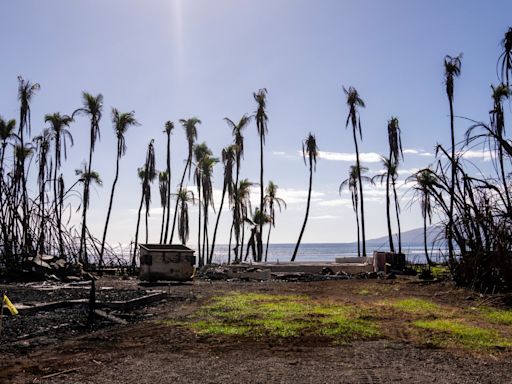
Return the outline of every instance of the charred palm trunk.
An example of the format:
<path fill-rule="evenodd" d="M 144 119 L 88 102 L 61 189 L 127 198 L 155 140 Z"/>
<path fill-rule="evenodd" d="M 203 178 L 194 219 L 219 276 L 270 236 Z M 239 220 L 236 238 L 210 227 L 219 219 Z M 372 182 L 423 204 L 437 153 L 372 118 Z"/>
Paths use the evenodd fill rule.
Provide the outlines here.
<path fill-rule="evenodd" d="M 310 157 L 309 164 L 309 173 L 310 171 L 309 179 L 309 183 L 308 194 L 306 212 L 304 221 L 301 230 L 299 237 L 292 256 L 291 261 L 294 262 L 300 245 L 303 234 L 304 233 L 308 218 L 310 207 L 311 195 L 312 189 L 313 171 L 313 167 L 312 160 Z"/>
<path fill-rule="evenodd" d="M 108 228 L 113 202 L 115 190 L 119 175 L 119 163 L 120 159 L 119 144 L 118 145 L 118 151 L 116 165 L 116 170 L 114 180 L 112 186 L 107 214 L 105 225 L 103 233 L 100 253 L 99 258 L 99 268 L 103 267 L 103 261 L 105 245 Z"/>
<path fill-rule="evenodd" d="M 134 245 L 132 259 L 132 271 L 134 271 L 136 266 L 136 259 L 138 242 L 138 238 L 140 223 L 141 216 L 144 200 L 144 189 L 143 189 L 137 217 L 137 223 L 136 228 Z"/>
<path fill-rule="evenodd" d="M 169 241 L 169 244 L 172 244 L 177 218 L 178 204 L 179 199 L 177 199 L 174 212 L 173 223 Z M 183 187 L 184 180 L 186 176 L 187 170 L 191 165 L 191 156 L 188 157 L 188 158 L 183 172 L 178 191 L 181 191 Z"/>
<path fill-rule="evenodd" d="M 263 144 L 263 136 L 264 132 L 262 127 L 260 138 L 260 211 L 263 215 L 264 193 L 264 184 L 263 180 L 264 172 Z M 262 259 L 262 255 L 263 247 L 261 236 L 257 236 L 256 242 L 257 244 L 257 260 L 259 263 Z M 259 225 L 259 233 L 261 234 L 263 230 L 263 219 L 261 219 Z"/>
<path fill-rule="evenodd" d="M 398 200 L 398 196 L 397 196 L 395 179 L 393 177 L 392 182 L 393 194 L 394 196 L 395 210 L 397 222 L 398 236 L 398 253 L 401 254 L 402 252 L 401 232 L 400 215 L 400 208 Z"/>
<path fill-rule="evenodd" d="M 217 217 L 213 235 L 211 249 L 209 257 L 209 262 L 211 263 L 213 259 L 214 252 L 217 233 L 219 222 L 224 203 L 226 191 L 226 183 L 224 183 L 223 188 L 221 201 L 218 214 Z"/>
<path fill-rule="evenodd" d="M 362 257 L 366 257 L 365 229 L 364 206 L 363 185 L 362 184 L 361 169 L 359 157 L 359 153 L 355 126 L 353 132 L 353 136 L 355 145 L 356 157 L 357 172 L 358 180 L 359 193 L 361 202 L 360 207 L 361 222 L 362 244 Z"/>
<path fill-rule="evenodd" d="M 166 209 L 167 207 L 165 218 L 166 216 L 165 233 L 163 239 L 161 239 L 161 243 L 165 244 L 167 241 L 169 229 L 170 221 L 170 212 L 171 190 L 171 170 L 170 147 L 170 133 L 168 133 L 167 142 L 167 171 L 168 175 L 167 186 L 167 198 Z"/>
<path fill-rule="evenodd" d="M 390 172 L 388 168 L 386 179 L 386 210 L 387 218 L 388 234 L 388 238 L 389 242 L 390 252 L 394 253 L 395 252 L 394 247 L 392 231 L 391 225 L 390 208 Z"/>

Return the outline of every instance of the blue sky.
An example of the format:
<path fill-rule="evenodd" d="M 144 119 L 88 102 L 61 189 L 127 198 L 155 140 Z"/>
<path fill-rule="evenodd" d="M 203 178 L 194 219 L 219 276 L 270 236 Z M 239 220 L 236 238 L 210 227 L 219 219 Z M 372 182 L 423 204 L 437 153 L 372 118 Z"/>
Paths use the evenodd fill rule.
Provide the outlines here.
<path fill-rule="evenodd" d="M 156 141 L 157 168 L 165 169 L 165 148 L 164 121 L 173 120 L 177 126 L 172 137 L 173 185 L 177 180 L 186 159 L 186 143 L 178 118 L 200 117 L 199 142 L 206 141 L 216 155 L 233 140 L 223 117 L 235 120 L 256 109 L 251 93 L 265 86 L 268 90 L 269 132 L 265 149 L 266 180 L 273 180 L 280 188 L 280 195 L 288 201 L 288 208 L 278 216 L 273 242 L 294 242 L 298 236 L 305 209 L 308 175 L 300 154 L 301 143 L 310 131 L 316 135 L 321 154 L 314 179 L 313 204 L 303 242 L 342 242 L 355 240 L 355 222 L 348 193 L 338 195 L 338 185 L 346 178 L 354 150 L 351 133 L 344 126 L 347 112 L 342 86 L 355 86 L 368 107 L 361 111 L 363 164 L 375 175 L 381 168 L 377 155 L 387 153 L 386 121 L 392 116 L 399 117 L 405 156 L 400 179 L 433 162 L 434 145 L 449 142 L 448 106 L 443 83 L 443 56 L 464 53 L 461 77 L 456 81 L 455 106 L 457 114 L 485 121 L 490 105 L 490 84 L 497 83 L 496 62 L 501 50 L 500 41 L 509 24 L 512 5 L 509 1 L 468 1 L 370 0 L 356 1 L 334 0 L 150 0 L 64 0 L 4 1 L 0 1 L 0 44 L 3 59 L 0 74 L 0 114 L 5 118 L 17 118 L 18 110 L 16 95 L 18 75 L 42 85 L 32 104 L 33 129 L 38 133 L 44 126 L 44 113 L 70 113 L 81 105 L 80 91 L 104 94 L 105 106 L 101 139 L 93 158 L 93 168 L 99 171 L 105 184 L 92 194 L 89 218 L 92 233 L 101 236 L 115 164 L 115 140 L 110 119 L 111 106 L 127 112 L 133 110 L 142 126 L 131 128 L 127 135 L 128 153 L 121 163 L 121 172 L 109 236 L 110 243 L 128 243 L 134 235 L 140 191 L 136 170 L 144 161 L 146 146 L 153 137 Z M 70 186 L 76 170 L 88 156 L 88 119 L 81 117 L 70 128 L 76 142 L 63 168 Z M 376 187 L 367 190 L 367 238 L 386 234 L 384 188 Z M 258 182 L 259 147 L 254 123 L 245 130 L 246 153 L 241 176 Z M 404 230 L 423 225 L 416 205 L 409 207 L 407 194 L 402 201 Z M 154 184 L 150 239 L 157 242 L 160 218 L 158 188 Z M 219 242 L 228 242 L 228 212 L 224 210 Z M 222 169 L 218 165 L 214 179 L 216 194 L 221 195 Z M 461 140 L 468 123 L 459 120 L 456 129 Z M 192 240 L 195 235 L 195 214 L 192 210 Z M 259 200 L 256 189 L 252 198 Z"/>

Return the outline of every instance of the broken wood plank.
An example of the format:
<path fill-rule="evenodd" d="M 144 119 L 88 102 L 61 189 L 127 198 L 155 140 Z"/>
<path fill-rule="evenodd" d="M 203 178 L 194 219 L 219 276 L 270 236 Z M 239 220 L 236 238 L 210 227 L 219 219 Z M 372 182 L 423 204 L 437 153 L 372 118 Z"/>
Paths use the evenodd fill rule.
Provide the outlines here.
<path fill-rule="evenodd" d="M 41 379 L 46 379 L 55 377 L 60 375 L 69 373 L 74 372 L 79 370 L 79 368 L 73 368 L 69 369 L 61 371 L 51 374 L 46 375 L 41 377 Z"/>
<path fill-rule="evenodd" d="M 123 325 L 126 325 L 128 322 L 125 320 L 108 313 L 102 310 L 98 309 L 97 309 L 94 311 L 97 316 L 107 319 L 115 323 Z"/>

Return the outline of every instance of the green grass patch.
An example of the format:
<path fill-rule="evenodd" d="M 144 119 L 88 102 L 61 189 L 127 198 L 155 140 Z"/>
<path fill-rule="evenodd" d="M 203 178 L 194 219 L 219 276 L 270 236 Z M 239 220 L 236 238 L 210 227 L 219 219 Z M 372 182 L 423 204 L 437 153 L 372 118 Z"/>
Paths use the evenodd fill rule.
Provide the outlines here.
<path fill-rule="evenodd" d="M 408 298 L 406 299 L 398 300 L 390 303 L 391 306 L 397 309 L 407 313 L 427 315 L 432 314 L 438 313 L 441 307 L 431 301 L 425 299 L 413 298 Z"/>
<path fill-rule="evenodd" d="M 271 295 L 248 293 L 233 293 L 222 296 L 214 297 L 212 301 L 197 311 L 186 321 L 174 323 L 188 328 L 199 334 L 256 337 L 274 336 L 286 338 L 307 335 L 314 335 L 332 338 L 335 342 L 342 343 L 355 339 L 369 338 L 379 336 L 378 326 L 364 317 L 364 313 L 354 306 L 317 302 L 305 296 L 289 295 Z"/>
<path fill-rule="evenodd" d="M 512 325 L 512 310 L 500 310 L 488 308 L 486 308 L 482 310 L 484 318 L 489 321 L 493 323 L 505 325 Z"/>
<path fill-rule="evenodd" d="M 438 319 L 429 321 L 421 320 L 413 322 L 413 325 L 419 328 L 429 330 L 439 334 L 433 342 L 441 344 L 451 343 L 473 349 L 508 348 L 512 347 L 512 342 L 506 339 L 496 331 L 466 324 L 456 320 Z"/>

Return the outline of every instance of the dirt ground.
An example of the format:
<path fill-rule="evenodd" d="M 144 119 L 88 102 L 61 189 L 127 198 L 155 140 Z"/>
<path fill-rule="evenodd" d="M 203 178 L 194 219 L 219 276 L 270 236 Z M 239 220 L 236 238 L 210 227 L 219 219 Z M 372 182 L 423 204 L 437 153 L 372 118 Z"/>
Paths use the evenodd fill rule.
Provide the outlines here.
<path fill-rule="evenodd" d="M 361 340 L 342 345 L 334 345 L 321 338 L 248 338 L 198 335 L 186 328 L 167 324 L 161 321 L 180 318 L 192 313 L 213 296 L 235 291 L 271 294 L 295 294 L 306 295 L 312 299 L 357 305 L 362 305 L 370 301 L 412 297 L 429 299 L 441 305 L 462 308 L 478 305 L 482 302 L 497 304 L 496 300 L 456 287 L 451 283 L 422 283 L 399 279 L 395 280 L 356 280 L 313 282 L 211 282 L 201 281 L 190 284 L 156 287 L 167 291 L 170 295 L 162 301 L 136 310 L 138 316 L 128 317 L 128 325 L 104 324 L 90 331 L 84 324 L 84 320 L 76 320 L 83 326 L 65 327 L 26 339 L 21 331 L 12 331 L 9 337 L 1 337 L 0 383 L 7 383 L 218 383 L 458 383 L 512 383 L 510 376 L 512 366 L 511 353 L 507 351 L 472 351 L 461 348 L 441 348 L 417 343 L 412 335 L 402 331 L 402 319 L 389 315 L 383 337 L 367 340 Z M 97 285 L 131 292 L 149 289 L 138 285 L 136 280 L 103 280 Z M 20 297 L 31 298 L 30 294 L 20 292 L 28 288 L 6 286 L 15 302 Z M 60 321 L 72 315 L 63 312 Z M 79 311 L 73 316 L 86 316 Z M 135 295 L 126 293 L 127 298 Z"/>

